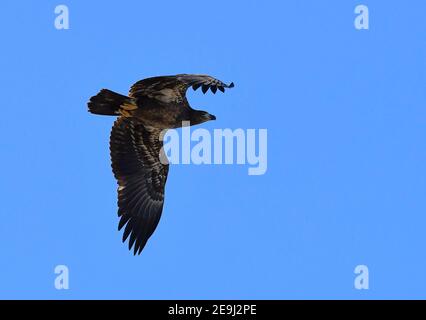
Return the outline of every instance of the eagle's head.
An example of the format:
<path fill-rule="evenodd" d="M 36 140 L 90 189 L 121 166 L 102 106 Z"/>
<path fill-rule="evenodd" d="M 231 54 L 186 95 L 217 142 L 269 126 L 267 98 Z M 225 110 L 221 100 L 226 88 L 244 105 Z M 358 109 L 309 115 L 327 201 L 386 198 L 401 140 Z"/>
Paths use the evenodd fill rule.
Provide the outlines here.
<path fill-rule="evenodd" d="M 208 113 L 208 112 L 200 110 L 194 110 L 191 112 L 190 121 L 191 125 L 201 124 L 202 123 L 212 120 L 216 120 L 216 117 L 213 115 Z"/>

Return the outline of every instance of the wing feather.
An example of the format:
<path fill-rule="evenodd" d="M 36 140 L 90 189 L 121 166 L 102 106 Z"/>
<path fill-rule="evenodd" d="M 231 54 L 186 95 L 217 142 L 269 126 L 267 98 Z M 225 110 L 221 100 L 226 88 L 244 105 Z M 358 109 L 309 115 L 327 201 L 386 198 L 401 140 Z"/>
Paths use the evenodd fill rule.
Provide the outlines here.
<path fill-rule="evenodd" d="M 160 162 L 160 155 L 163 151 L 160 136 L 161 132 L 157 129 L 145 127 L 141 122 L 133 118 L 120 117 L 114 124 L 111 134 L 110 143 L 110 148 L 113 173 L 118 182 L 118 199 L 119 231 L 124 227 L 123 242 L 129 238 L 129 249 L 133 249 L 135 254 L 140 254 L 146 243 L 156 228 L 160 219 L 164 202 L 164 191 L 168 173 L 169 164 Z"/>
<path fill-rule="evenodd" d="M 185 100 L 186 92 L 189 87 L 192 87 L 194 91 L 201 87 L 204 94 L 210 89 L 214 94 L 218 89 L 224 93 L 225 89 L 234 87 L 234 82 L 228 85 L 217 79 L 207 75 L 179 74 L 181 75 L 169 76 L 164 76 L 148 78 L 137 82 L 131 87 L 129 94 L 130 97 L 142 97 L 144 96 L 155 99 L 168 102 L 172 101 L 178 103 Z"/>

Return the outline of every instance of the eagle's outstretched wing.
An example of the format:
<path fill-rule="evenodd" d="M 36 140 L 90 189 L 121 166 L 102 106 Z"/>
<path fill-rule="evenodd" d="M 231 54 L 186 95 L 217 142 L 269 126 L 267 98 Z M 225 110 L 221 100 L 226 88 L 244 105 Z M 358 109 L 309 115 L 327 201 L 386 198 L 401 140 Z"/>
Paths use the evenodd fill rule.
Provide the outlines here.
<path fill-rule="evenodd" d="M 145 127 L 137 119 L 121 117 L 113 125 L 110 140 L 110 148 L 113 172 L 118 182 L 118 215 L 120 216 L 119 231 L 125 226 L 123 237 L 123 243 L 129 236 L 129 251 L 134 244 L 134 254 L 140 254 L 147 241 L 157 226 L 161 216 L 164 200 L 164 192 L 168 171 L 168 164 L 162 148 L 163 144 L 160 140 L 160 130 Z"/>
<path fill-rule="evenodd" d="M 201 87 L 203 92 L 206 93 L 210 89 L 214 94 L 219 90 L 224 92 L 226 88 L 230 88 L 235 87 L 233 83 L 228 85 L 219 80 L 207 75 L 180 74 L 173 76 L 164 76 L 148 78 L 137 82 L 131 87 L 129 94 L 130 97 L 140 97 L 144 96 L 165 101 L 181 102 L 184 100 L 187 89 L 191 87 L 195 90 Z"/>

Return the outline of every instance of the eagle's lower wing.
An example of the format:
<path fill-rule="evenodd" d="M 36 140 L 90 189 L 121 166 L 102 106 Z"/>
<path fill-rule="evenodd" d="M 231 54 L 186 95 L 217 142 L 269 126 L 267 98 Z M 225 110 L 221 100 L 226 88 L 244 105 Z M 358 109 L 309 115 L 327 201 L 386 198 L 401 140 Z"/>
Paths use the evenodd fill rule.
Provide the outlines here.
<path fill-rule="evenodd" d="M 134 244 L 134 254 L 140 254 L 147 241 L 154 231 L 160 219 L 164 201 L 164 192 L 168 171 L 168 164 L 162 148 L 163 144 L 160 140 L 160 130 L 144 127 L 138 120 L 121 117 L 113 125 L 110 140 L 110 148 L 113 172 L 118 182 L 118 215 L 120 216 L 119 231 L 125 226 L 123 237 L 123 243 L 130 235 L 129 244 L 129 250 Z"/>
<path fill-rule="evenodd" d="M 136 82 L 131 88 L 129 94 L 130 97 L 140 97 L 145 96 L 156 99 L 178 102 L 182 102 L 184 100 L 187 89 L 191 87 L 195 90 L 201 87 L 203 92 L 206 93 L 210 89 L 214 94 L 218 89 L 224 93 L 225 89 L 234 87 L 233 83 L 228 85 L 219 80 L 207 75 L 201 75 L 181 74 L 174 76 L 164 76 L 149 78 Z"/>

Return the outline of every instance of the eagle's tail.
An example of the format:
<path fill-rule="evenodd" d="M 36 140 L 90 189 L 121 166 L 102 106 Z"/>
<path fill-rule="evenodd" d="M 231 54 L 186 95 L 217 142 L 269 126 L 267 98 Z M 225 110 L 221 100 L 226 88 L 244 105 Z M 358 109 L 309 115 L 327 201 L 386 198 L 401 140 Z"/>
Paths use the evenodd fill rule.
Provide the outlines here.
<path fill-rule="evenodd" d="M 88 105 L 89 112 L 94 114 L 105 115 L 128 115 L 130 111 L 137 109 L 136 103 L 134 99 L 117 93 L 113 91 L 106 89 L 102 89 L 98 94 L 90 98 Z"/>

